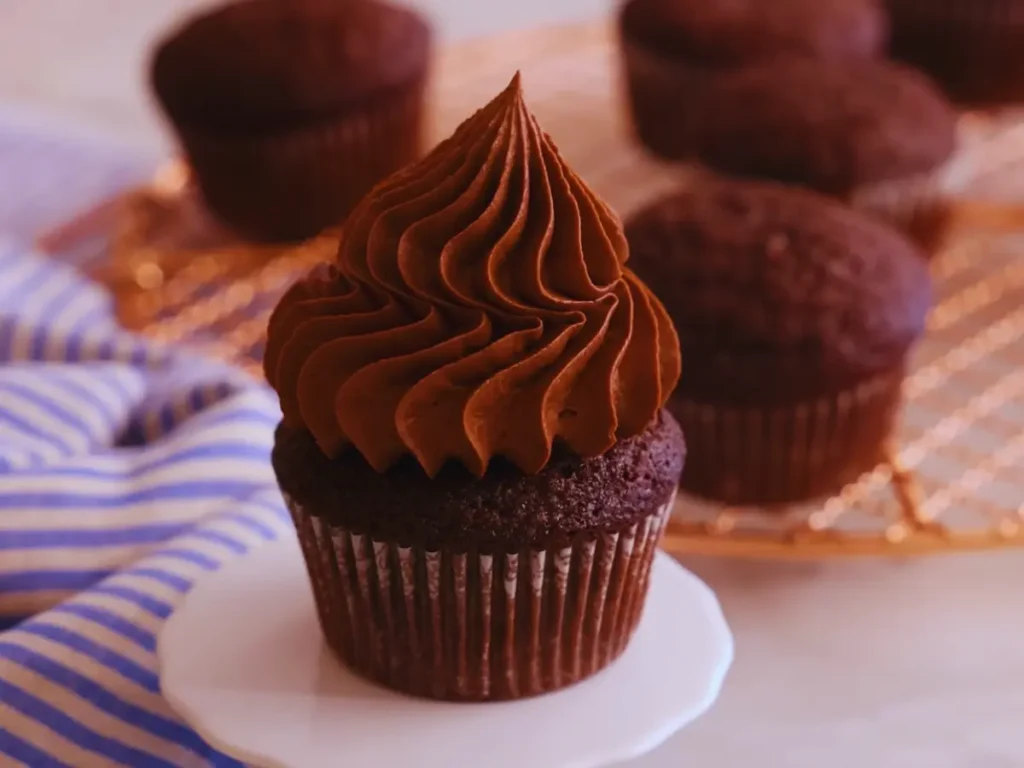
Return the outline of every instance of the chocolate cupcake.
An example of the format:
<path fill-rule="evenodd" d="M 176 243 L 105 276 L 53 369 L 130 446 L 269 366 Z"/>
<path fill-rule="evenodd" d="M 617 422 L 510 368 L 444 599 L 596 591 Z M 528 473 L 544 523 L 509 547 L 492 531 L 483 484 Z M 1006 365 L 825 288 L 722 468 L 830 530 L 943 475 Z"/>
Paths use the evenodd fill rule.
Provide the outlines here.
<path fill-rule="evenodd" d="M 887 0 L 892 26 L 891 52 L 894 57 L 924 70 L 937 80 L 954 100 L 969 106 L 991 106 L 1024 101 L 1024 0 Z"/>
<path fill-rule="evenodd" d="M 923 332 L 931 298 L 928 269 L 921 253 L 906 239 L 884 225 L 816 193 L 773 184 L 721 181 L 675 194 L 640 212 L 626 225 L 632 265 L 638 275 L 655 288 L 677 327 L 686 367 L 668 406 L 683 427 L 690 450 L 681 487 L 699 496 L 735 505 L 778 505 L 830 495 L 880 463 L 897 414 L 909 351 Z"/>
<path fill-rule="evenodd" d="M 622 8 L 618 21 L 628 93 L 636 131 L 641 141 L 656 154 L 673 160 L 688 157 L 692 148 L 688 138 L 692 118 L 699 115 L 699 107 L 693 102 L 709 84 L 737 69 L 787 55 L 832 60 L 856 60 L 876 57 L 883 52 L 887 38 L 887 20 L 876 0 L 630 0 Z"/>
<path fill-rule="evenodd" d="M 654 552 L 673 501 L 686 450 L 678 424 L 662 408 L 679 374 L 678 342 L 666 312 L 643 284 L 623 266 L 628 252 L 618 220 L 569 168 L 524 106 L 518 80 L 419 163 L 381 183 L 349 217 L 335 264 L 317 269 L 285 295 L 271 318 L 265 360 L 266 377 L 279 394 L 283 415 L 273 454 L 274 467 L 295 519 L 326 640 L 339 658 L 358 673 L 397 690 L 436 698 L 464 700 L 510 699 L 554 690 L 595 673 L 622 653 L 641 616 Z"/>
<path fill-rule="evenodd" d="M 816 62 L 794 59 L 746 69 L 706 92 L 694 136 L 698 160 L 720 172 L 799 184 L 837 197 L 860 209 L 883 218 L 906 230 L 930 250 L 941 240 L 949 213 L 948 199 L 956 181 L 951 161 L 956 145 L 957 112 L 924 75 L 887 62 Z"/>
<path fill-rule="evenodd" d="M 304 239 L 339 223 L 376 182 L 415 159 L 421 153 L 421 128 L 430 36 L 426 23 L 412 11 L 371 0 L 328 2 L 321 0 L 242 0 L 194 17 L 159 44 L 152 65 L 152 83 L 157 96 L 174 127 L 208 207 L 226 223 L 248 238 L 276 241 Z"/>

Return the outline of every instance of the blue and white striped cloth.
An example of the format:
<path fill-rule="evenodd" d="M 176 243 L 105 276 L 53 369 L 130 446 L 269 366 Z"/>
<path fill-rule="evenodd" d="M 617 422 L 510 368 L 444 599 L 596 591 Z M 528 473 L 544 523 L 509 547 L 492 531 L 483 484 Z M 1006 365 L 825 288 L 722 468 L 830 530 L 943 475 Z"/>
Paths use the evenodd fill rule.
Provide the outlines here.
<path fill-rule="evenodd" d="M 212 749 L 174 716 L 160 695 L 155 648 L 160 626 L 198 578 L 262 542 L 288 534 L 290 526 L 270 468 L 269 452 L 279 409 L 271 393 L 243 374 L 137 338 L 115 327 L 108 297 L 70 270 L 8 244 L 0 244 L 0 765 L 161 768 L 239 764 Z"/>

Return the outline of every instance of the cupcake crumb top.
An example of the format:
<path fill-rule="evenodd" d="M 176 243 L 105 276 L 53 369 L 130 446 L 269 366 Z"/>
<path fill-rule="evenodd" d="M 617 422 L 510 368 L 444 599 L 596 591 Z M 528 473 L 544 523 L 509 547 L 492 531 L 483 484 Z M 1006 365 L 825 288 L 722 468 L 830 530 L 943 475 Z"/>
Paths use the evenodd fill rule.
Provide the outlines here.
<path fill-rule="evenodd" d="M 845 196 L 858 186 L 934 172 L 952 156 L 957 142 L 957 112 L 926 75 L 890 62 L 829 62 L 793 59 L 750 67 L 722 79 L 702 98 L 699 120 L 695 120 L 695 152 L 702 162 L 726 172 L 805 185 L 826 193 Z"/>
<path fill-rule="evenodd" d="M 770 183 L 709 180 L 654 202 L 631 219 L 626 228 L 637 273 L 656 287 L 677 327 L 687 367 L 679 388 L 690 393 L 742 401 L 810 397 L 845 387 L 897 366 L 923 333 L 933 294 L 925 256 L 910 242 L 889 227 L 816 193 Z"/>
<path fill-rule="evenodd" d="M 785 54 L 801 54 L 830 59 L 850 59 L 871 58 L 882 52 L 887 40 L 888 23 L 877 0 L 631 0 L 623 6 L 621 21 L 623 32 L 633 40 L 664 56 L 713 67 L 732 66 Z"/>

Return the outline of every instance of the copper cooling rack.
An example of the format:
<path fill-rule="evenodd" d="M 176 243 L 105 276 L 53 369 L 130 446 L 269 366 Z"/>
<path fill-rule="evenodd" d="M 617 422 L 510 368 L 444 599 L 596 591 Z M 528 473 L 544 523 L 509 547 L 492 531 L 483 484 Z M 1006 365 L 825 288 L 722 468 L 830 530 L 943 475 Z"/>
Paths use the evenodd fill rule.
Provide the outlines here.
<path fill-rule="evenodd" d="M 682 498 L 663 544 L 672 553 L 775 558 L 817 558 L 882 554 L 911 555 L 1024 545 L 1024 207 L 1024 123 L 1018 117 L 966 115 L 962 120 L 961 193 L 955 233 L 933 263 L 939 298 L 907 385 L 903 427 L 891 443 L 888 461 L 830 500 L 783 510 L 725 509 Z M 56 251 L 85 230 L 108 229 L 112 255 L 89 270 L 117 292 L 123 322 L 161 340 L 190 343 L 258 374 L 267 315 L 283 289 L 312 263 L 331 257 L 337 238 L 331 234 L 293 248 L 256 248 L 235 243 L 207 220 L 190 189 L 184 168 L 171 162 L 151 185 L 103 206 L 48 236 L 43 245 Z M 435 134 L 441 136 L 504 85 L 513 70 L 522 68 L 529 102 L 576 169 L 623 214 L 687 178 L 686 168 L 658 166 L 633 146 L 621 121 L 613 43 L 607 27 L 596 26 L 552 29 L 479 42 L 443 53 L 435 74 Z"/>

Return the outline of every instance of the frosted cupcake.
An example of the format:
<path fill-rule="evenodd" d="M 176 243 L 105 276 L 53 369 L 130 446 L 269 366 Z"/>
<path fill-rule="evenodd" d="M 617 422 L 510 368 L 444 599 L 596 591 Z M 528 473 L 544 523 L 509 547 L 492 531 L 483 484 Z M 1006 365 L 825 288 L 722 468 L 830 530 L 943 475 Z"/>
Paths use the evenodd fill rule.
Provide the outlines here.
<path fill-rule="evenodd" d="M 673 502 L 686 451 L 679 426 L 662 408 L 679 375 L 678 339 L 662 306 L 627 268 L 627 244 L 618 219 L 568 167 L 527 109 L 518 79 L 419 163 L 383 182 L 360 204 L 347 223 L 336 262 L 317 269 L 285 295 L 270 322 L 265 367 L 284 411 L 272 460 L 296 522 L 326 639 L 337 656 L 358 673 L 397 690 L 437 698 L 464 700 L 510 699 L 551 691 L 585 678 L 612 662 L 625 648 L 642 614 L 654 552 Z"/>
<path fill-rule="evenodd" d="M 781 506 L 836 494 L 886 459 L 902 402 L 902 386 L 914 348 L 924 332 L 932 300 L 932 287 L 924 254 L 898 232 L 831 199 L 812 192 L 772 183 L 719 180 L 671 194 L 638 211 L 626 227 L 637 273 L 654 285 L 675 323 L 688 364 L 668 405 L 685 429 L 692 454 L 682 478 L 682 488 L 696 495 L 731 505 Z"/>

